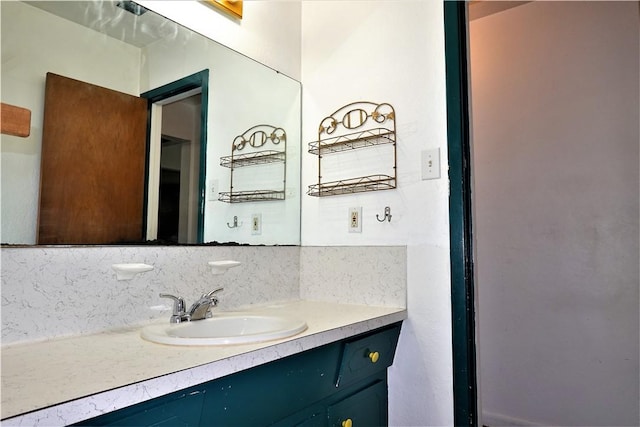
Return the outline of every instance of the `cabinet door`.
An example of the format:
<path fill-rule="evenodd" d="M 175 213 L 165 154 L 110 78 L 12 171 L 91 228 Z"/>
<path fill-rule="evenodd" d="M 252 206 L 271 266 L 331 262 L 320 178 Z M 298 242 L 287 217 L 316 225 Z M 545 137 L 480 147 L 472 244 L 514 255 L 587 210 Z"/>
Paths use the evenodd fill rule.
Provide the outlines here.
<path fill-rule="evenodd" d="M 329 425 L 332 427 L 361 427 L 384 426 L 388 425 L 387 394 L 387 388 L 386 381 L 379 381 L 368 387 L 363 389 L 336 403 L 329 406 L 328 411 Z"/>
<path fill-rule="evenodd" d="M 207 392 L 203 403 L 203 426 L 210 425 L 229 427 L 264 426 L 272 424 L 300 411 L 314 410 L 311 406 L 331 396 L 336 392 L 335 381 L 341 348 L 341 344 L 337 342 L 321 348 L 301 353 L 225 377 L 206 385 Z M 296 420 L 282 426 L 290 427 L 303 420 Z M 310 423 L 316 422 L 310 414 Z"/>

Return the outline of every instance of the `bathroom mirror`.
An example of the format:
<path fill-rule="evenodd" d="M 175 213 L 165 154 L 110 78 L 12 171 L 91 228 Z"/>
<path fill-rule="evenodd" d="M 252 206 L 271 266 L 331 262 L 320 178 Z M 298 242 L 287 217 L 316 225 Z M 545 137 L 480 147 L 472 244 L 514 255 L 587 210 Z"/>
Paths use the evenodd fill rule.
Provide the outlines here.
<path fill-rule="evenodd" d="M 194 75 L 205 76 L 207 101 L 198 90 L 151 104 L 151 130 L 156 126 L 158 145 L 149 141 L 150 159 L 146 174 L 149 189 L 144 197 L 145 209 L 149 209 L 141 242 L 157 238 L 153 231 L 153 218 L 158 208 L 159 172 L 154 169 L 179 170 L 186 157 L 198 155 L 203 159 L 192 161 L 203 175 L 189 179 L 190 190 L 176 199 L 190 199 L 191 207 L 174 207 L 174 211 L 199 210 L 202 221 L 199 238 L 193 223 L 197 215 L 186 216 L 180 226 L 191 231 L 176 239 L 176 243 L 225 243 L 283 245 L 300 244 L 300 120 L 301 86 L 299 82 L 148 10 L 137 10 L 128 2 L 95 0 L 91 1 L 1 1 L 2 102 L 29 109 L 31 113 L 31 132 L 27 138 L 1 135 L 1 240 L 3 244 L 32 245 L 37 243 L 38 215 L 45 87 L 47 72 L 136 96 L 152 93 Z M 220 158 L 230 155 L 233 140 L 252 126 L 267 124 L 287 131 L 285 200 L 228 203 L 218 200 L 219 193 L 230 190 L 230 169 L 220 165 Z M 193 131 L 181 131 L 194 117 L 198 119 L 202 102 L 207 102 L 205 123 L 194 127 L 206 131 L 203 145 Z M 269 166 L 258 166 L 248 177 L 263 180 Z M 182 157 L 160 158 L 160 152 L 182 152 Z M 172 110 L 192 111 L 190 116 L 169 116 Z M 167 119 L 173 122 L 168 131 L 158 121 Z M 256 217 L 261 221 L 257 230 L 252 226 Z M 167 181 L 174 181 L 175 173 L 169 173 Z M 197 153 L 199 147 L 206 147 L 205 153 Z M 250 188 L 252 183 L 246 180 L 242 184 Z M 193 151 L 179 149 L 191 145 Z M 261 188 L 262 182 L 255 182 L 255 188 Z M 119 244 L 125 242 L 113 241 L 104 244 Z M 97 179 L 91 175 L 82 179 Z"/>

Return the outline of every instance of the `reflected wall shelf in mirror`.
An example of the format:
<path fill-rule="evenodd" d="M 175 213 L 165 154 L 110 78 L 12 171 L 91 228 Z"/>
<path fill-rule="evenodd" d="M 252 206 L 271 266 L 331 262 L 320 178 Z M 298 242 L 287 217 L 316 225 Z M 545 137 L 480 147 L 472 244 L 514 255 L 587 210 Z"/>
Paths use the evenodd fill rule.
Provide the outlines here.
<path fill-rule="evenodd" d="M 375 103 L 363 101 L 345 105 L 321 121 L 317 141 L 309 143 L 309 152 L 318 156 L 318 183 L 309 186 L 308 195 L 319 197 L 391 189 L 396 188 L 396 133 L 394 108 L 388 103 Z M 357 155 L 345 160 L 344 164 L 338 164 L 334 167 L 337 179 L 326 178 L 331 175 L 331 166 L 327 167 L 327 163 L 322 161 L 325 155 L 372 148 L 387 147 L 386 151 L 361 156 Z M 352 172 L 352 177 L 343 178 L 341 174 Z"/>
<path fill-rule="evenodd" d="M 228 203 L 236 203 L 262 201 L 284 200 L 286 187 L 286 133 L 283 128 L 263 124 L 250 127 L 242 134 L 237 136 L 232 143 L 231 156 L 220 157 L 220 166 L 230 168 L 230 192 L 220 192 L 219 200 Z M 243 178 L 238 176 L 237 168 L 244 168 L 251 166 L 263 166 L 262 170 L 255 170 L 246 175 L 251 178 L 250 186 L 263 185 L 261 189 L 251 188 L 246 189 L 241 186 L 247 183 Z"/>

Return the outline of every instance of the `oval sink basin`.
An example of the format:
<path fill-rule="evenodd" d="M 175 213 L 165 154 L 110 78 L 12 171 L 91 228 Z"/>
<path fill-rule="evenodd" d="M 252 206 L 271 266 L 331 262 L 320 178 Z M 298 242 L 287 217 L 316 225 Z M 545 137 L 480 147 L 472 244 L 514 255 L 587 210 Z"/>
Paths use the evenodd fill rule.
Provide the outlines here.
<path fill-rule="evenodd" d="M 143 339 L 162 344 L 192 346 L 242 344 L 259 342 L 284 338 L 293 336 L 307 329 L 306 322 L 294 318 L 264 315 L 257 315 L 246 313 L 221 313 L 207 319 L 176 324 L 156 324 L 147 326 L 142 329 L 141 335 Z"/>

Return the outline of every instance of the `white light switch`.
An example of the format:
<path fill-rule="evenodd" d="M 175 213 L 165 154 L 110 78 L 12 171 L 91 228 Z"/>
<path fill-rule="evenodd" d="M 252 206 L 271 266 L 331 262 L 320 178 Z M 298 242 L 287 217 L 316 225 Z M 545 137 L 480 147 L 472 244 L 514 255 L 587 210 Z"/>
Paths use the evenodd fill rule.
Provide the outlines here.
<path fill-rule="evenodd" d="M 217 179 L 213 179 L 208 181 L 206 193 L 207 193 L 207 201 L 214 201 L 218 199 L 218 195 L 219 189 L 218 190 L 219 182 Z"/>
<path fill-rule="evenodd" d="M 436 179 L 440 178 L 440 148 L 434 148 L 436 149 L 425 150 L 421 152 L 422 172 L 422 180 Z"/>

